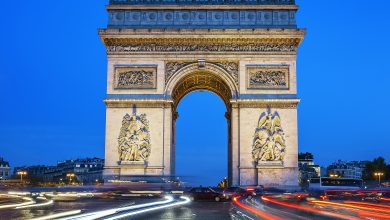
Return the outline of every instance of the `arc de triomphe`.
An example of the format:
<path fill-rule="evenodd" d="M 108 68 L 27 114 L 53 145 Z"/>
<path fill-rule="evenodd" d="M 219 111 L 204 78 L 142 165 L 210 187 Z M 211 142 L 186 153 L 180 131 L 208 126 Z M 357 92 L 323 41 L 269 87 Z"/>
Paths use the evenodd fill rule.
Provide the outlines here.
<path fill-rule="evenodd" d="M 175 124 L 177 117 L 176 106 L 185 95 L 195 90 L 208 90 L 218 95 L 226 105 L 226 116 L 228 123 L 228 176 L 230 185 L 253 185 L 294 186 L 298 185 L 297 150 L 297 105 L 299 101 L 296 95 L 296 59 L 298 47 L 305 35 L 305 30 L 297 28 L 295 16 L 298 8 L 293 0 L 111 0 L 107 8 L 109 19 L 107 28 L 99 30 L 99 34 L 107 49 L 108 65 L 107 80 L 106 115 L 105 178 L 123 180 L 132 176 L 171 176 L 175 174 Z"/>

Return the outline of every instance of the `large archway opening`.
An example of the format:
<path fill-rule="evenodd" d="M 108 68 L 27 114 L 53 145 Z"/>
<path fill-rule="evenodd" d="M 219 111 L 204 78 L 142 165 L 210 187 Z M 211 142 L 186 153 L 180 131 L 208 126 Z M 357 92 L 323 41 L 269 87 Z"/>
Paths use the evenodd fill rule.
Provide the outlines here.
<path fill-rule="evenodd" d="M 216 185 L 226 176 L 231 183 L 232 175 L 232 164 L 231 106 L 230 101 L 234 95 L 232 89 L 223 77 L 219 74 L 211 71 L 201 70 L 195 70 L 183 76 L 177 80 L 171 94 L 173 100 L 172 143 L 172 173 L 189 177 L 188 182 L 191 185 Z M 178 120 L 180 111 L 184 112 L 182 124 Z M 200 93 L 197 91 L 209 91 L 206 93 Z M 192 102 L 186 102 L 187 96 Z M 176 165 L 181 166 L 176 170 Z M 193 102 L 192 97 L 197 101 Z M 177 147 L 181 148 L 177 152 Z M 220 135 L 212 137 L 215 134 Z"/>
<path fill-rule="evenodd" d="M 189 185 L 215 186 L 221 180 L 228 175 L 228 157 L 227 121 L 224 115 L 226 111 L 226 107 L 223 101 L 218 96 L 211 92 L 201 90 L 192 92 L 188 94 L 182 99 L 177 107 L 177 111 L 179 116 L 176 122 L 176 150 L 175 154 L 176 162 L 176 175 Z"/>

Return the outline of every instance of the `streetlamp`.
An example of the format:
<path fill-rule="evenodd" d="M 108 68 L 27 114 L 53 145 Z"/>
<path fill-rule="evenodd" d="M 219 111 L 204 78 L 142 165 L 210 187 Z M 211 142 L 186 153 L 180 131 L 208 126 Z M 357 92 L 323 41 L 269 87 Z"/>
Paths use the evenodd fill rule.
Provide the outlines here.
<path fill-rule="evenodd" d="M 65 175 L 69 178 L 69 182 L 72 183 L 72 177 L 75 177 L 75 174 L 73 173 L 69 173 Z"/>
<path fill-rule="evenodd" d="M 27 175 L 27 172 L 25 171 L 18 171 L 17 174 L 20 175 L 21 182 L 23 182 L 23 175 Z"/>
<path fill-rule="evenodd" d="M 374 175 L 379 177 L 378 178 L 379 187 L 381 187 L 381 176 L 385 175 L 384 174 L 383 172 L 375 172 Z"/>

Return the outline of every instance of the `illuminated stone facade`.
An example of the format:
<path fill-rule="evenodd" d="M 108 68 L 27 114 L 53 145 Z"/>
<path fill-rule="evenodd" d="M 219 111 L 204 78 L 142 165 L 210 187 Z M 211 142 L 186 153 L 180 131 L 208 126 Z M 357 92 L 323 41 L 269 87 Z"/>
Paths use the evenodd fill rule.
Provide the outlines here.
<path fill-rule="evenodd" d="M 176 107 L 182 98 L 190 92 L 198 90 L 209 90 L 220 96 L 226 105 L 226 114 L 229 139 L 227 148 L 228 152 L 228 176 L 230 185 L 255 185 L 298 186 L 297 147 L 297 107 L 299 100 L 296 95 L 296 58 L 298 46 L 304 38 L 305 30 L 296 28 L 295 14 L 298 8 L 292 0 L 257 0 L 229 2 L 225 0 L 183 1 L 174 1 L 112 0 L 107 7 L 109 15 L 109 23 L 107 28 L 99 30 L 99 34 L 107 49 L 108 58 L 106 130 L 105 177 L 120 179 L 126 176 L 170 176 L 175 174 L 175 125 L 177 117 Z"/>

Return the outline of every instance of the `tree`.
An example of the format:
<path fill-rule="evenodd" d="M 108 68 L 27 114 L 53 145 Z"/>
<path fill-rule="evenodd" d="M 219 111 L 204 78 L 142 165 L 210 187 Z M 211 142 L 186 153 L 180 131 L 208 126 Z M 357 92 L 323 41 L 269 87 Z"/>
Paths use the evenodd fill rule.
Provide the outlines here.
<path fill-rule="evenodd" d="M 373 160 L 373 161 L 367 163 L 363 178 L 365 180 L 375 180 L 378 178 L 373 173 L 380 172 L 384 173 L 383 179 L 387 179 L 390 178 L 390 171 L 389 169 L 390 165 L 387 165 L 384 158 L 382 157 L 378 157 L 374 159 Z"/>
<path fill-rule="evenodd" d="M 305 152 L 307 153 L 299 153 L 298 155 L 298 159 L 301 160 L 313 160 L 314 158 L 313 154 L 309 152 Z"/>

